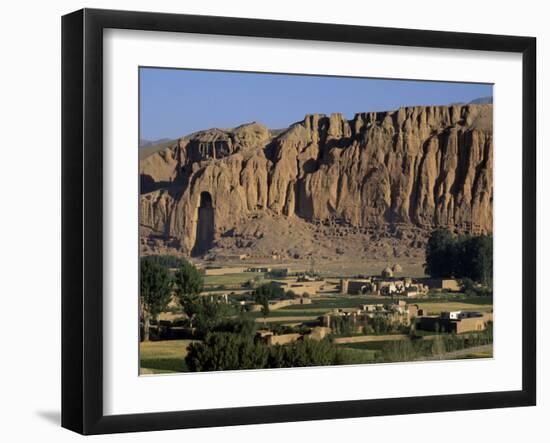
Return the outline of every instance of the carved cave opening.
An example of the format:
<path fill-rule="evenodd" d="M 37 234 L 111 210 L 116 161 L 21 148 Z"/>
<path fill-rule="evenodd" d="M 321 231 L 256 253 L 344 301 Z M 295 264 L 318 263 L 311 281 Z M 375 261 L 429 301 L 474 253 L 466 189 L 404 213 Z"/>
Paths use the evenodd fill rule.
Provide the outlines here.
<path fill-rule="evenodd" d="M 197 216 L 196 230 L 195 243 L 191 253 L 192 256 L 199 256 L 204 254 L 212 247 L 214 238 L 214 210 L 212 202 L 212 195 L 208 192 L 201 192 Z"/>

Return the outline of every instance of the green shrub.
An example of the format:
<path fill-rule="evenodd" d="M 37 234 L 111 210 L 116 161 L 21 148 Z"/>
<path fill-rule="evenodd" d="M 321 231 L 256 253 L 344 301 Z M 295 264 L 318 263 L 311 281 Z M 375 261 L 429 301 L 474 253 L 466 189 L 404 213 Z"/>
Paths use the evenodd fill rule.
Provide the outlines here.
<path fill-rule="evenodd" d="M 225 333 L 210 333 L 206 337 L 204 342 L 197 343 L 193 343 L 189 346 L 187 355 L 185 361 L 191 371 L 207 371 L 266 368 L 269 354 L 269 348 L 265 345 L 255 341 L 252 337 L 239 334 Z"/>
<path fill-rule="evenodd" d="M 203 342 L 192 343 L 189 347 L 185 362 L 190 371 L 208 371 L 225 370 L 319 366 L 349 364 L 357 363 L 360 359 L 357 353 L 351 353 L 339 348 L 326 339 L 319 341 L 306 339 L 297 341 L 287 345 L 279 345 L 269 346 L 247 335 L 222 332 L 209 333 Z"/>

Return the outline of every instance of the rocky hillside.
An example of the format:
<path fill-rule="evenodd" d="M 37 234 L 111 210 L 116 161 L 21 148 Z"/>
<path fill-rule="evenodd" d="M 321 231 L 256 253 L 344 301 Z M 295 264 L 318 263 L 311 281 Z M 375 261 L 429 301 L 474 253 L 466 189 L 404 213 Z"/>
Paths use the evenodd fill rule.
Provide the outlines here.
<path fill-rule="evenodd" d="M 467 105 L 401 108 L 397 111 L 357 114 L 349 122 L 340 114 L 312 115 L 282 131 L 271 131 L 259 123 L 246 124 L 233 129 L 211 129 L 180 138 L 178 142 L 141 159 L 140 234 L 142 253 L 170 250 L 193 255 L 253 252 L 295 257 L 313 256 L 326 257 L 348 254 L 385 257 L 415 254 L 422 248 L 427 235 L 434 226 L 447 226 L 459 232 L 492 232 L 492 150 L 492 104 L 472 104 Z"/>

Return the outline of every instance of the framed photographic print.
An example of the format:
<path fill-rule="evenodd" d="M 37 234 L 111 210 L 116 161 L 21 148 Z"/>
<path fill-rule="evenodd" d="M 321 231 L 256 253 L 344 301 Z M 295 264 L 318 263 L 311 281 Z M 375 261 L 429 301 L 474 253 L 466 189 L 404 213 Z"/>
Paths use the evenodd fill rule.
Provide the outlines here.
<path fill-rule="evenodd" d="M 93 434 L 535 405 L 536 400 L 535 177 L 535 38 L 247 19 L 85 9 L 62 17 L 63 188 L 62 426 L 84 434 Z"/>

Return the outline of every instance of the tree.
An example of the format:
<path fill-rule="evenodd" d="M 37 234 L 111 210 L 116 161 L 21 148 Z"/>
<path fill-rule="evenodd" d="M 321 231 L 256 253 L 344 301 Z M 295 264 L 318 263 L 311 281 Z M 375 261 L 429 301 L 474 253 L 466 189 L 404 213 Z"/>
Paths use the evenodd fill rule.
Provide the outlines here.
<path fill-rule="evenodd" d="M 203 342 L 195 342 L 189 346 L 186 361 L 188 368 L 192 371 L 206 371 L 268 368 L 280 368 L 314 366 L 334 365 L 354 363 L 352 356 L 343 351 L 326 339 L 320 341 L 312 340 L 305 340 L 297 341 L 287 345 L 279 345 L 269 346 L 259 341 L 255 341 L 253 337 L 249 335 L 216 332 L 208 334 Z"/>
<path fill-rule="evenodd" d="M 453 273 L 453 260 L 455 251 L 454 248 L 455 239 L 449 230 L 445 228 L 436 228 L 431 234 L 426 246 L 426 257 L 425 270 L 427 274 L 433 277 L 450 277 Z"/>
<path fill-rule="evenodd" d="M 375 335 L 376 334 L 386 334 L 391 332 L 392 326 L 390 321 L 385 317 L 381 315 L 377 315 L 371 320 Z"/>
<path fill-rule="evenodd" d="M 187 261 L 182 259 L 181 264 L 174 277 L 174 286 L 175 292 L 184 311 L 188 317 L 190 322 L 191 328 L 192 326 L 193 319 L 200 309 L 200 293 L 202 292 L 204 283 L 203 281 L 203 277 L 200 273 L 192 264 Z"/>
<path fill-rule="evenodd" d="M 270 278 L 274 278 L 279 279 L 286 278 L 288 274 L 288 269 L 281 269 L 277 268 L 272 270 L 265 275 Z"/>
<path fill-rule="evenodd" d="M 270 348 L 269 367 L 274 368 L 296 367 L 317 366 L 323 366 L 337 364 L 344 364 L 343 358 L 339 355 L 338 348 L 326 339 L 318 341 L 309 339 L 297 341 L 287 345 L 275 345 Z"/>
<path fill-rule="evenodd" d="M 298 297 L 298 296 L 295 292 L 291 290 L 287 290 L 284 294 L 284 298 L 289 299 L 293 299 Z"/>
<path fill-rule="evenodd" d="M 409 328 L 409 338 L 413 339 L 414 338 L 416 337 L 416 319 L 414 316 L 412 319 L 411 317 Z"/>
<path fill-rule="evenodd" d="M 259 286 L 252 291 L 252 296 L 256 303 L 262 304 L 264 299 L 271 300 L 280 299 L 284 299 L 286 296 L 284 289 L 277 285 L 270 282 Z"/>
<path fill-rule="evenodd" d="M 419 356 L 418 347 L 413 341 L 409 340 L 394 340 L 389 343 L 383 348 L 382 353 L 382 361 L 386 362 L 390 362 L 413 361 Z"/>
<path fill-rule="evenodd" d="M 472 236 L 468 235 L 460 236 L 455 236 L 444 228 L 438 228 L 432 232 L 426 246 L 426 258 L 425 269 L 426 273 L 433 277 L 446 277 L 467 278 L 487 286 L 492 287 L 493 261 L 493 236 L 486 235 Z"/>
<path fill-rule="evenodd" d="M 254 288 L 255 282 L 254 284 L 254 280 L 248 280 L 243 283 L 242 282 L 242 287 L 245 288 L 250 288 L 250 289 Z"/>
<path fill-rule="evenodd" d="M 212 300 L 207 296 L 200 297 L 193 303 L 192 308 L 194 315 L 196 331 L 200 337 L 205 337 L 210 332 L 215 330 L 226 321 L 227 318 L 234 313 L 230 306 L 226 303 L 215 300 Z"/>
<path fill-rule="evenodd" d="M 140 309 L 144 327 L 144 332 L 143 337 L 144 341 L 149 341 L 150 337 L 150 320 L 153 318 L 158 319 L 159 314 L 165 310 L 170 300 L 171 290 L 171 280 L 167 268 L 154 259 L 149 257 L 144 257 L 141 259 L 140 272 Z"/>
<path fill-rule="evenodd" d="M 214 328 L 212 332 L 224 332 L 243 335 L 246 336 L 254 336 L 257 329 L 257 324 L 254 318 L 245 314 L 241 313 L 233 318 L 225 318 Z"/>
<path fill-rule="evenodd" d="M 445 350 L 446 352 L 444 339 L 440 334 L 436 334 L 438 335 L 434 336 L 431 342 L 431 352 L 432 356 L 437 357 L 435 358 L 441 359 L 445 352 Z"/>
<path fill-rule="evenodd" d="M 191 371 L 207 371 L 226 370 L 249 369 L 257 369 L 266 367 L 269 353 L 269 349 L 267 345 L 260 343 L 254 341 L 253 337 L 239 334 L 227 333 L 209 333 L 203 342 L 196 342 L 191 344 L 188 349 L 188 353 L 186 357 L 186 363 Z"/>
<path fill-rule="evenodd" d="M 464 275 L 487 286 L 492 286 L 493 264 L 493 242 L 492 237 L 485 235 L 472 237 L 467 240 L 465 246 L 466 258 L 468 265 Z"/>
<path fill-rule="evenodd" d="M 474 295 L 475 295 L 475 284 L 471 278 L 466 277 L 462 279 L 461 284 L 461 288 L 464 293 L 469 296 Z"/>
<path fill-rule="evenodd" d="M 269 314 L 270 310 L 269 305 L 269 299 L 268 301 L 267 297 L 264 297 L 261 302 L 262 306 L 261 310 L 264 320 L 264 326 L 266 326 L 266 318 Z"/>

